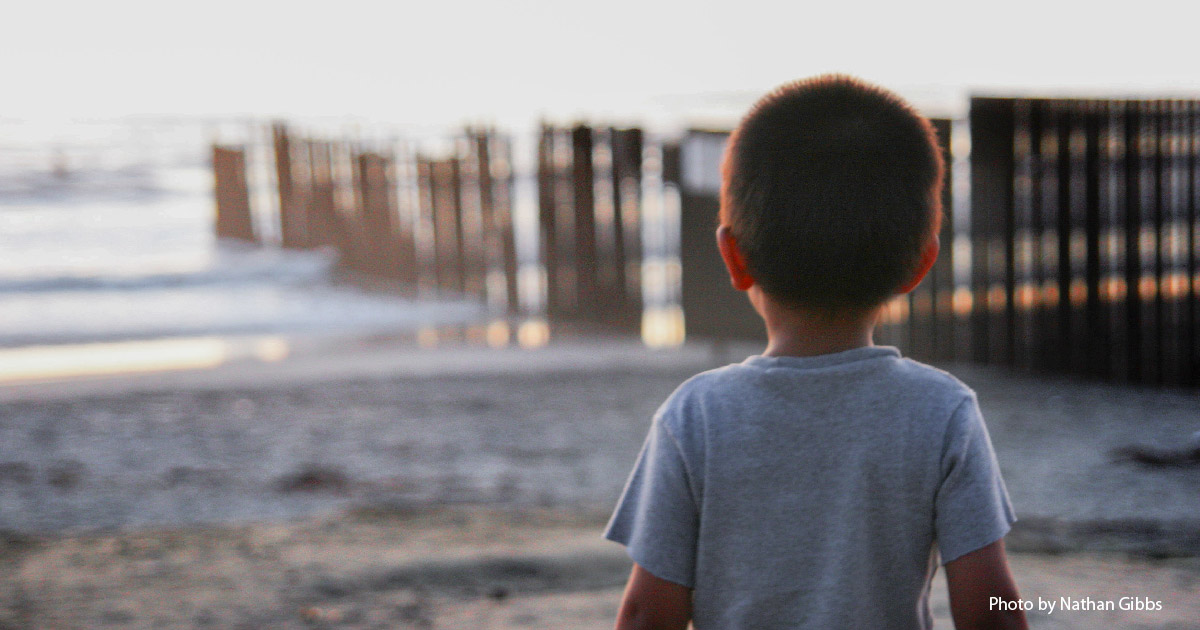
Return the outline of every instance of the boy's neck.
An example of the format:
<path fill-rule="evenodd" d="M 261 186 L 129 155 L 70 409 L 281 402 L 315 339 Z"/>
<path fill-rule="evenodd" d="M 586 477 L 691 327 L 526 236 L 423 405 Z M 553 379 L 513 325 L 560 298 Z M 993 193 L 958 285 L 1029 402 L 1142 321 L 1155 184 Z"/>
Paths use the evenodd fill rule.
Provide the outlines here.
<path fill-rule="evenodd" d="M 751 288 L 751 300 L 766 325 L 768 344 L 763 356 L 813 356 L 833 353 L 874 345 L 872 336 L 875 323 L 880 308 L 874 308 L 863 311 L 834 315 L 824 312 L 783 306 L 762 292 L 756 286 Z"/>

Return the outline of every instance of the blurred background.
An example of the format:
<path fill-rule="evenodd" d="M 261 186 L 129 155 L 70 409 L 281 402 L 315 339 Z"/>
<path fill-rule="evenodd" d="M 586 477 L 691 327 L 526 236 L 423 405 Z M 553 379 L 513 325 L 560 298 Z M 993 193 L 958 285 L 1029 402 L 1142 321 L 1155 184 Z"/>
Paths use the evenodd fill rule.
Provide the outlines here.
<path fill-rule="evenodd" d="M 1025 598 L 1149 596 L 1163 609 L 1031 613 L 1034 627 L 1193 628 L 1200 615 L 1200 437 L 1196 181 L 1200 171 L 1200 82 L 1190 46 L 1197 11 L 1187 3 L 1155 1 L 1122 8 L 1042 2 L 787 6 L 755 2 L 486 3 L 48 2 L 9 8 L 0 35 L 0 533 L 0 628 L 189 627 L 610 627 L 629 561 L 598 536 L 658 404 L 687 376 L 761 351 L 763 331 L 742 297 L 728 287 L 712 244 L 719 160 L 727 132 L 756 99 L 781 82 L 825 72 L 847 72 L 898 91 L 934 121 L 950 165 L 942 259 L 921 288 L 887 307 L 875 339 L 954 373 L 977 390 L 1020 520 L 1009 541 Z M 939 623 L 949 623 L 944 592 L 933 600 Z"/>

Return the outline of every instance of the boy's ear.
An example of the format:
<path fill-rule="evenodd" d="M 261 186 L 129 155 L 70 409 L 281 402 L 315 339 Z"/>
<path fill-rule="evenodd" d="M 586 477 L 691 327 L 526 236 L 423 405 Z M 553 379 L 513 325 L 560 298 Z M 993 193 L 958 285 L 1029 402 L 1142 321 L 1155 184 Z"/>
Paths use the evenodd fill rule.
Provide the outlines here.
<path fill-rule="evenodd" d="M 938 256 L 940 248 L 940 242 L 938 236 L 934 235 L 922 252 L 916 271 L 913 277 L 899 290 L 898 294 L 907 294 L 916 288 L 927 274 L 935 262 Z"/>
<path fill-rule="evenodd" d="M 728 225 L 721 225 L 717 230 L 716 235 L 719 251 L 729 274 L 732 286 L 739 291 L 748 291 L 756 282 L 750 274 L 744 257 L 731 230 Z"/>

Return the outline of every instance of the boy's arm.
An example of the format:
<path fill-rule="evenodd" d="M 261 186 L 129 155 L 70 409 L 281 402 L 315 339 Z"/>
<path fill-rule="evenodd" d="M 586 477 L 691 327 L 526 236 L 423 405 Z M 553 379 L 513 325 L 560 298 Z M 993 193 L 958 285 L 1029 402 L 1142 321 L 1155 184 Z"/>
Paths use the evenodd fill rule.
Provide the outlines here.
<path fill-rule="evenodd" d="M 1013 602 L 1019 596 L 1008 566 L 1003 538 L 989 545 L 959 557 L 945 564 L 952 617 L 957 630 L 1008 629 L 1023 630 L 1027 628 L 1024 612 L 1020 610 L 1003 610 L 1001 606 L 994 606 L 992 597 L 997 597 L 1006 602 Z"/>
<path fill-rule="evenodd" d="M 691 619 L 691 589 L 675 583 L 659 578 L 635 563 L 627 586 L 617 619 L 616 630 L 684 630 Z"/>

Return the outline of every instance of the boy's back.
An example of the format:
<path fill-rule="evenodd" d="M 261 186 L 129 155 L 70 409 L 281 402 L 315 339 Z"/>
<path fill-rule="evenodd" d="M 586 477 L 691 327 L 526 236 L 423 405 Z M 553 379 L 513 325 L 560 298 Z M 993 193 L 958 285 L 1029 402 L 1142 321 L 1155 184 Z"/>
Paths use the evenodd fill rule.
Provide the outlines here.
<path fill-rule="evenodd" d="M 698 375 L 680 387 L 661 408 L 606 536 L 628 546 L 631 557 L 653 575 L 694 589 L 695 628 L 928 628 L 931 624 L 926 598 L 940 548 L 943 563 L 1002 538 L 1014 519 L 972 391 L 947 373 L 901 357 L 894 347 L 869 346 L 811 357 L 752 357 L 741 363 Z"/>
<path fill-rule="evenodd" d="M 1018 597 L 1002 546 L 1013 516 L 973 393 L 946 373 L 901 358 L 896 349 L 872 345 L 873 326 L 891 297 L 910 292 L 930 270 L 938 254 L 944 164 L 932 124 L 897 95 L 847 76 L 829 75 L 786 84 L 757 101 L 730 136 L 723 162 L 717 246 L 733 287 L 745 293 L 764 323 L 768 343 L 761 356 L 693 378 L 660 409 L 607 534 L 628 547 L 635 564 L 618 617 L 618 629 L 681 630 L 692 619 L 697 628 L 928 628 L 927 595 L 939 548 L 945 566 L 952 615 L 958 628 L 1024 628 L 1024 614 L 992 605 Z"/>

